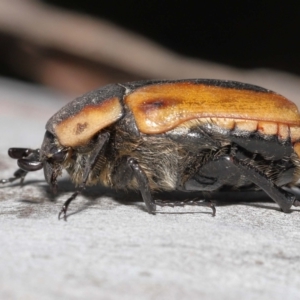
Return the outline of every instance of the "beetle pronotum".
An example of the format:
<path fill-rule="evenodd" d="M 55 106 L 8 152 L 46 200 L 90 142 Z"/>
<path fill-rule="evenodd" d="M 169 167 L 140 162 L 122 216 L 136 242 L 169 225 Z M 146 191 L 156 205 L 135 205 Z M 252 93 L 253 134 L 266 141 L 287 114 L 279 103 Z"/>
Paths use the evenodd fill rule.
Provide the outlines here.
<path fill-rule="evenodd" d="M 300 179 L 300 116 L 296 106 L 281 95 L 260 87 L 238 82 L 202 79 L 190 80 L 156 80 L 142 81 L 123 84 L 112 84 L 90 92 L 74 100 L 60 110 L 47 122 L 44 140 L 40 149 L 9 148 L 9 156 L 18 160 L 19 168 L 12 178 L 0 180 L 2 184 L 19 179 L 23 180 L 28 172 L 43 169 L 46 180 L 55 191 L 58 177 L 65 168 L 78 188 L 65 203 L 60 213 L 66 218 L 66 212 L 71 201 L 89 185 L 100 184 L 117 189 L 134 189 L 140 191 L 149 213 L 154 213 L 157 205 L 176 205 L 176 201 L 165 201 L 153 200 L 151 192 L 159 190 L 169 191 L 178 190 L 188 192 L 201 191 L 209 192 L 231 190 L 262 190 L 272 198 L 284 212 L 288 212 L 293 204 L 298 207 L 300 203 L 290 188 Z M 211 207 L 214 214 L 214 206 L 207 202 L 192 200 L 186 204 L 206 205 Z"/>

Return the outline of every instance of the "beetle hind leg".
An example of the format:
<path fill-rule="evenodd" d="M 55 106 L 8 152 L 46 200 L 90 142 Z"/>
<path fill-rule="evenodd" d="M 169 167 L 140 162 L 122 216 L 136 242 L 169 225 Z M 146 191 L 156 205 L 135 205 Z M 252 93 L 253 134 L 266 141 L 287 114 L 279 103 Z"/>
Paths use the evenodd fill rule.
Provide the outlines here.
<path fill-rule="evenodd" d="M 133 173 L 138 183 L 140 191 L 148 212 L 151 214 L 155 214 L 156 209 L 156 205 L 152 197 L 149 185 L 148 179 L 145 173 L 138 163 L 134 158 L 128 158 L 127 161 L 128 166 L 129 166 Z"/>
<path fill-rule="evenodd" d="M 254 166 L 248 163 L 243 159 L 245 157 L 242 150 L 236 150 L 234 154 L 224 156 L 219 158 L 228 172 L 238 170 L 240 174 L 245 176 L 249 180 L 255 184 L 259 187 L 270 197 L 278 204 L 282 211 L 288 213 L 292 205 L 297 205 L 298 200 L 296 198 L 292 193 L 286 191 L 278 186 L 261 171 Z"/>
<path fill-rule="evenodd" d="M 269 177 L 267 175 L 262 168 L 253 161 L 242 148 L 237 147 L 233 147 L 229 153 L 218 157 L 214 157 L 203 166 L 201 168 L 203 174 L 192 178 L 185 183 L 185 188 L 192 191 L 197 189 L 200 191 L 213 191 L 217 190 L 224 185 L 234 186 L 233 183 L 243 176 L 247 181 L 254 184 L 266 193 L 272 200 L 278 204 L 282 211 L 289 212 L 292 205 L 296 206 L 300 206 L 300 201 L 298 201 L 293 193 L 279 186 Z M 208 171 L 212 177 L 210 181 L 208 179 L 205 175 Z"/>

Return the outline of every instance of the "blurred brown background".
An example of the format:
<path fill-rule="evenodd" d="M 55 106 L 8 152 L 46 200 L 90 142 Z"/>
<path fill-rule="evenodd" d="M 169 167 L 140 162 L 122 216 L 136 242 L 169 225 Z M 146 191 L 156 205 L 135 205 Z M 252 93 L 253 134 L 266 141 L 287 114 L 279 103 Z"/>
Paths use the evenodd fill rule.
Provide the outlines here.
<path fill-rule="evenodd" d="M 0 75 L 43 84 L 71 94 L 79 94 L 91 89 L 110 82 L 120 82 L 148 78 L 178 78 L 199 77 L 244 80 L 240 73 L 258 68 L 268 68 L 300 74 L 299 47 L 300 3 L 295 1 L 286 2 L 266 1 L 262 2 L 246 1 L 235 2 L 221 1 L 140 1 L 134 0 L 120 1 L 112 0 L 108 1 L 26 0 L 0 0 Z"/>
<path fill-rule="evenodd" d="M 89 189 L 72 203 L 68 222 L 57 222 L 57 212 L 75 190 L 66 177 L 59 180 L 59 194 L 53 197 L 41 172 L 31 172 L 22 188 L 15 183 L 0 186 L 0 299 L 129 300 L 135 299 L 214 300 L 219 299 L 246 300 L 261 299 L 270 300 L 299 300 L 300 290 L 300 230 L 299 207 L 289 214 L 281 213 L 275 203 L 249 201 L 252 195 L 236 195 L 243 201 L 235 202 L 224 196 L 224 202 L 217 207 L 217 216 L 213 219 L 205 208 L 163 208 L 154 216 L 146 213 L 138 194 L 106 192 L 99 186 Z M 43 140 L 45 123 L 58 109 L 75 95 L 111 82 L 120 82 L 149 78 L 214 78 L 238 80 L 263 86 L 279 92 L 300 105 L 299 26 L 299 2 L 279 1 L 222 1 L 130 0 L 123 1 L 59 0 L 0 0 L 0 179 L 11 177 L 16 168 L 16 161 L 8 158 L 7 149 L 11 147 L 39 148 Z"/>

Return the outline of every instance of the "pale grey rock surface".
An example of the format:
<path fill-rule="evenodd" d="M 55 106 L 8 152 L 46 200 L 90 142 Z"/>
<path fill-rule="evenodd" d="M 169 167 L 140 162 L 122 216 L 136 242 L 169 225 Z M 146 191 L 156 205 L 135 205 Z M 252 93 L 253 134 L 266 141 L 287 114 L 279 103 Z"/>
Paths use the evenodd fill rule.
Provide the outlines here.
<path fill-rule="evenodd" d="M 99 188 L 93 188 L 70 205 L 70 216 L 67 222 L 57 220 L 58 211 L 73 189 L 72 185 L 64 178 L 59 197 L 53 198 L 43 179 L 43 172 L 35 172 L 29 175 L 23 188 L 15 184 L 0 187 L 0 299 L 195 299 L 300 299 L 300 210 L 295 208 L 291 214 L 281 213 L 275 204 L 267 202 L 241 202 L 217 207 L 217 217 L 211 217 L 210 210 L 203 208 L 163 208 L 154 216 L 147 214 L 138 195 L 117 195 Z M 16 162 L 7 157 L 7 148 L 12 146 L 23 147 L 40 147 L 47 119 L 67 101 L 60 96 L 44 90 L 0 79 L 0 178 L 8 178 L 16 168 Z M 295 85 L 295 101 L 299 101 L 299 87 Z"/>

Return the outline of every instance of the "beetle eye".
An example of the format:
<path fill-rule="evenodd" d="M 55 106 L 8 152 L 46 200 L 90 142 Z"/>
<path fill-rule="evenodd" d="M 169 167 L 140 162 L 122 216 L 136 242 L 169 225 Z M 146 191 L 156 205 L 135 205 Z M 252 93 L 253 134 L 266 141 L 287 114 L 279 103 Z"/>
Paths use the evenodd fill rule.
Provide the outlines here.
<path fill-rule="evenodd" d="M 53 153 L 51 157 L 51 159 L 53 162 L 57 162 L 58 163 L 63 162 L 66 156 L 66 151 L 59 149 L 60 150 L 55 150 L 57 151 Z"/>

